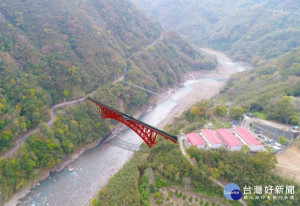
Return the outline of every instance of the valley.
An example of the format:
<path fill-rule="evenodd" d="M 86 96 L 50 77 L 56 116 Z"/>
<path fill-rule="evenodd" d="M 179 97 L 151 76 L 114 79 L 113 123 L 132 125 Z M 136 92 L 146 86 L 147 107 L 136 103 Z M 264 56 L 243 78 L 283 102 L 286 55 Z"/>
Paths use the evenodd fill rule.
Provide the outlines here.
<path fill-rule="evenodd" d="M 60 205 L 70 201 L 70 205 L 82 205 L 88 203 L 97 193 L 101 188 L 107 184 L 109 178 L 119 171 L 123 166 L 132 156 L 134 151 L 139 149 L 142 140 L 135 134 L 127 129 L 118 133 L 113 135 L 114 139 L 108 137 L 109 141 L 100 144 L 94 148 L 87 151 L 82 154 L 64 169 L 57 173 L 53 173 L 47 178 L 25 193 L 18 194 L 5 204 L 8 206 L 17 204 L 17 199 L 24 196 L 21 200 L 18 205 Z M 226 79 L 230 74 L 240 71 L 241 65 L 233 62 L 223 54 L 217 52 L 213 54 L 220 58 L 227 59 L 219 63 L 216 71 L 206 72 L 196 72 L 186 76 L 184 86 L 175 88 L 166 92 L 163 99 L 157 99 L 158 104 L 155 103 L 151 110 L 147 110 L 147 112 L 141 116 L 142 120 L 154 126 L 161 128 L 166 124 L 171 123 L 174 118 L 179 115 L 190 106 L 201 99 L 207 99 L 218 93 L 220 89 L 224 86 Z M 72 172 L 67 171 L 69 167 L 74 169 Z M 127 149 L 123 147 L 124 143 L 128 145 Z M 65 187 L 60 187 L 60 185 L 69 185 Z"/>
<path fill-rule="evenodd" d="M 296 135 L 300 124 L 300 2 L 296 0 L 226 0 L 222 1 L 148 0 L 1 0 L 0 5 L 0 205 L 54 205 L 91 205 L 96 206 L 125 205 L 149 206 L 194 205 L 248 205 L 287 206 L 300 205 L 299 166 L 299 139 Z M 253 153 L 248 144 L 242 145 L 239 151 L 230 151 L 222 147 L 218 149 L 201 149 L 185 144 L 178 145 L 157 137 L 158 143 L 149 149 L 139 136 L 116 121 L 101 118 L 96 106 L 85 100 L 87 96 L 126 114 L 124 121 L 129 121 L 133 116 L 175 137 L 192 132 L 199 133 L 205 128 L 214 130 L 245 125 L 247 129 L 252 130 L 263 146 L 261 151 Z M 262 186 L 262 195 L 257 197 L 254 192 L 248 195 L 243 194 L 239 201 L 234 201 L 223 194 L 223 187 L 230 182 L 238 185 L 241 191 L 248 186 L 253 189 Z M 141 126 L 144 142 L 149 143 L 155 134 Z M 283 188 L 287 196 L 276 196 L 274 188 Z M 277 125 L 295 133 L 276 130 L 267 126 Z M 274 191 L 266 190 L 273 185 Z"/>

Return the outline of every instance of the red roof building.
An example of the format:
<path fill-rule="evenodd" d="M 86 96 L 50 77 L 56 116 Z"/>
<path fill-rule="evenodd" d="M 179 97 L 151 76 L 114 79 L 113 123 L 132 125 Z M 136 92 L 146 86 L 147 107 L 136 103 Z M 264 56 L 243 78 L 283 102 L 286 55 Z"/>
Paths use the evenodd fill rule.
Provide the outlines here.
<path fill-rule="evenodd" d="M 207 129 L 202 129 L 201 132 L 203 136 L 202 137 L 206 139 L 208 143 L 209 147 L 213 148 L 217 148 L 221 146 L 222 146 L 222 142 L 218 137 L 214 131 Z"/>
<path fill-rule="evenodd" d="M 216 130 L 216 131 L 218 135 L 224 143 L 228 148 L 228 149 L 232 151 L 235 150 L 240 150 L 242 145 L 242 143 L 227 129 L 220 129 Z"/>
<path fill-rule="evenodd" d="M 256 138 L 245 129 L 243 128 L 238 127 L 240 128 L 235 128 L 234 130 L 237 135 L 249 146 L 251 151 L 257 151 L 261 149 L 262 147 L 261 143 L 255 139 Z"/>
<path fill-rule="evenodd" d="M 192 145 L 195 146 L 197 146 L 197 148 L 203 148 L 205 147 L 205 143 L 202 138 L 201 138 L 199 134 L 195 133 L 190 133 L 186 135 L 187 137 L 188 142 Z"/>

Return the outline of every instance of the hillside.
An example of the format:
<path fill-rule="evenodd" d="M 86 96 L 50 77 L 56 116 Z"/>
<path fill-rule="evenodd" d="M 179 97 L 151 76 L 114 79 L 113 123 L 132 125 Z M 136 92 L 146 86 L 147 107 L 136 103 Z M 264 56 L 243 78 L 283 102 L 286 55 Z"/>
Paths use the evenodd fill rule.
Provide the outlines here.
<path fill-rule="evenodd" d="M 283 0 L 274 0 L 252 1 L 248 0 L 220 1 L 183 1 L 179 0 L 173 1 L 166 0 L 160 1 L 150 1 L 132 0 L 139 6 L 160 22 L 167 29 L 176 31 L 187 36 L 194 42 L 203 47 L 209 47 L 224 51 L 235 58 L 244 61 L 257 65 L 264 63 L 265 60 L 279 56 L 300 45 L 300 26 L 299 15 L 300 3 L 296 0 L 287 1 Z"/>
<path fill-rule="evenodd" d="M 160 92 L 168 86 L 177 83 L 185 72 L 193 70 L 206 69 L 213 69 L 216 64 L 215 59 L 201 53 L 190 43 L 176 33 L 163 31 L 160 25 L 150 19 L 128 1 L 106 1 L 102 0 L 80 1 L 67 0 L 63 1 L 5 0 L 0 3 L 0 125 L 0 153 L 2 154 L 14 146 L 15 140 L 21 135 L 38 126 L 38 131 L 32 134 L 18 150 L 13 157 L 0 159 L 0 202 L 2 203 L 15 193 L 30 185 L 32 180 L 38 178 L 61 162 L 69 155 L 103 136 L 108 135 L 113 126 L 111 122 L 101 122 L 95 108 L 89 104 L 83 103 L 71 108 L 65 108 L 58 111 L 52 127 L 48 127 L 45 123 L 50 118 L 49 107 L 65 100 L 70 100 L 89 95 L 100 101 L 130 113 L 136 112 L 151 99 L 151 95 L 124 84 L 113 82 L 119 77 L 124 77 L 124 80 Z"/>
<path fill-rule="evenodd" d="M 156 19 L 160 21 L 164 27 L 177 31 L 188 36 L 191 40 L 199 45 L 214 48 L 225 52 L 235 59 L 250 63 L 258 68 L 254 70 L 248 71 L 234 75 L 227 83 L 225 88 L 221 93 L 220 98 L 227 101 L 231 101 L 255 112 L 263 113 L 263 116 L 286 123 L 296 125 L 300 122 L 297 117 L 297 98 L 293 100 L 293 96 L 299 96 L 299 66 L 300 26 L 299 15 L 300 1 L 268 0 L 260 1 L 240 0 L 216 2 L 206 1 L 190 1 L 186 4 L 179 0 L 172 3 L 166 0 L 162 1 L 144 1 L 134 0 L 137 4 L 148 12 Z M 170 23 L 174 19 L 179 22 L 177 25 Z M 283 98 L 283 96 L 291 96 L 291 98 Z M 167 15 L 171 17 L 167 19 Z"/>
<path fill-rule="evenodd" d="M 58 1 L 6 1 L 1 1 L 0 12 L 0 76 L 0 125 L 1 141 L 0 153 L 11 147 L 13 142 L 18 136 L 35 127 L 40 123 L 49 119 L 49 107 L 60 102 L 85 96 L 99 87 L 110 83 L 126 71 L 125 79 L 155 90 L 161 86 L 176 82 L 185 71 L 189 70 L 206 68 L 205 62 L 211 61 L 212 65 L 206 67 L 214 68 L 214 59 L 208 60 L 189 43 L 176 34 L 166 34 L 163 39 L 159 39 L 163 31 L 160 25 L 150 19 L 129 2 L 113 1 L 67 1 L 62 2 Z M 149 52 L 146 48 L 157 40 L 161 51 L 155 51 Z M 145 55 L 150 57 L 156 55 L 155 59 L 160 61 L 155 62 L 156 69 L 152 68 L 153 59 L 145 60 Z M 140 94 L 145 101 L 141 102 L 135 100 L 136 104 L 144 104 L 146 100 L 141 92 L 133 92 L 133 95 Z M 159 71 L 157 68 L 165 68 L 165 72 Z"/>
<path fill-rule="evenodd" d="M 227 83 L 224 89 L 220 93 L 219 98 L 227 101 L 231 101 L 235 104 L 239 104 L 248 108 L 253 112 L 259 112 L 264 113 L 266 117 L 280 121 L 287 124 L 291 124 L 295 125 L 299 124 L 297 110 L 299 103 L 298 98 L 294 98 L 300 96 L 300 47 L 276 59 L 269 60 L 268 63 L 254 70 L 245 71 L 241 73 L 232 76 Z"/>
<path fill-rule="evenodd" d="M 229 119 L 239 120 L 247 109 L 264 117 L 290 124 L 299 124 L 299 104 L 297 100 L 300 93 L 299 65 L 300 25 L 298 12 L 300 7 L 299 1 L 271 0 L 256 1 L 248 0 L 203 1 L 163 0 L 146 1 L 132 0 L 162 24 L 164 28 L 176 31 L 189 37 L 191 41 L 201 46 L 211 47 L 226 52 L 235 58 L 255 65 L 257 68 L 239 73 L 230 78 L 220 95 L 216 98 L 196 104 L 165 128 L 169 132 L 177 135 L 183 132 L 197 131 L 209 124 L 213 129 L 230 127 Z M 269 152 L 260 152 L 252 154 L 242 151 L 229 152 L 225 150 L 199 150 L 192 148 L 188 150 L 188 154 L 196 160 L 196 164 L 192 167 L 180 153 L 178 146 L 163 142 L 150 150 L 144 146 L 134 156 L 118 173 L 111 178 L 107 186 L 103 188 L 92 202 L 91 205 L 116 205 L 120 204 L 129 205 L 173 205 L 174 191 L 177 198 L 183 199 L 186 205 L 195 204 L 199 205 L 192 195 L 183 197 L 176 192 L 181 191 L 197 194 L 198 197 L 208 196 L 222 201 L 222 197 L 218 196 L 220 188 L 214 185 L 212 181 L 216 179 L 226 182 L 234 182 L 239 185 L 250 185 L 252 189 L 257 185 L 295 185 L 299 192 L 299 186 L 295 181 L 278 176 L 273 170 L 276 164 L 276 157 Z M 266 198 L 258 200 L 254 197 L 244 200 L 250 205 L 298 205 L 300 200 L 297 196 L 294 200 L 277 199 L 276 201 L 269 200 Z M 230 109 L 225 106 L 228 100 L 233 105 Z M 221 202 L 229 205 L 231 203 Z M 165 195 L 165 191 L 169 192 Z"/>
<path fill-rule="evenodd" d="M 132 159 L 116 174 L 110 179 L 107 185 L 100 190 L 98 194 L 91 203 L 92 206 L 101 205 L 175 205 L 183 201 L 185 205 L 214 205 L 218 204 L 227 205 L 241 205 L 236 201 L 230 201 L 225 199 L 222 192 L 223 188 L 216 184 L 217 180 L 225 185 L 234 182 L 242 188 L 246 185 L 253 188 L 257 185 L 295 185 L 295 194 L 300 191 L 299 184 L 289 176 L 280 176 L 274 172 L 277 161 L 273 152 L 262 151 L 255 153 L 249 153 L 245 147 L 238 151 L 230 151 L 224 148 L 212 149 L 198 149 L 194 146 L 188 148 L 183 144 L 188 156 L 187 158 L 183 155 L 179 145 L 167 141 L 163 141 L 150 149 L 143 143 L 141 149 L 134 154 Z M 192 132 L 198 132 L 209 124 L 212 129 L 231 127 L 229 123 L 231 118 L 235 118 L 235 112 L 233 108 L 227 109 L 225 104 L 215 99 L 211 100 L 204 100 L 194 105 L 168 125 L 164 129 L 174 135 L 179 135 L 184 131 L 185 134 Z M 296 195 L 294 199 L 267 199 L 268 194 L 264 193 L 267 198 L 255 199 L 256 194 L 251 193 L 245 201 L 248 205 L 299 205 L 300 199 Z M 205 203 L 200 199 L 204 199 L 211 204 Z M 192 157 L 195 161 L 187 161 Z M 238 115 L 241 116 L 243 112 Z"/>

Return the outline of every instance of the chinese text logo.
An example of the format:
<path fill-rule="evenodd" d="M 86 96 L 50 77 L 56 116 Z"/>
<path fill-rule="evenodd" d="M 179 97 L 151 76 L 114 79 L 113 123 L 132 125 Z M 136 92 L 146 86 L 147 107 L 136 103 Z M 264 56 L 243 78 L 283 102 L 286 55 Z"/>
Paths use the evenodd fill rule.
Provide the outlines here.
<path fill-rule="evenodd" d="M 229 200 L 239 200 L 242 196 L 242 194 L 238 185 L 233 183 L 231 183 L 227 184 L 224 188 L 224 189 L 223 193 L 225 197 Z"/>

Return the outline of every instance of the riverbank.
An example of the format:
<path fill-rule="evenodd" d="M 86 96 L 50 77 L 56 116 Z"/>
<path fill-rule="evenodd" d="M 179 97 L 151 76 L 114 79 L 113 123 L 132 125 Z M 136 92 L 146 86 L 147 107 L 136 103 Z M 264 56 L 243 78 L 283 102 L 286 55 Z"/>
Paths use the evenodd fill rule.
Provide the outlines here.
<path fill-rule="evenodd" d="M 20 199 L 24 198 L 29 192 L 37 186 L 39 186 L 40 182 L 47 179 L 53 173 L 61 171 L 67 167 L 78 158 L 86 151 L 92 149 L 96 147 L 103 141 L 107 139 L 111 139 L 122 132 L 127 128 L 123 124 L 119 123 L 114 128 L 107 137 L 102 137 L 85 146 L 69 156 L 65 156 L 60 163 L 51 169 L 42 170 L 33 181 L 32 179 L 27 185 L 29 186 L 24 187 L 21 191 L 15 194 L 9 201 L 4 204 L 6 206 L 14 206 L 20 204 Z M 159 101 L 164 100 L 159 96 L 154 96 L 149 102 L 148 104 L 143 106 L 134 116 L 137 118 L 141 117 L 145 112 L 151 112 L 154 107 Z M 175 89 L 170 87 L 167 92 L 160 96 L 163 96 L 170 94 Z M 55 117 L 54 113 L 54 109 L 62 106 L 60 105 L 56 107 L 51 109 L 51 118 Z M 83 99 L 79 99 L 82 101 L 76 101 L 75 104 L 77 104 L 83 101 Z M 51 120 L 51 125 L 53 122 Z M 71 103 L 74 104 L 74 102 Z"/>
<path fill-rule="evenodd" d="M 237 67 L 231 63 L 231 60 L 224 54 L 220 52 L 205 48 L 202 48 L 203 51 L 212 55 L 215 55 L 218 61 L 218 65 L 216 70 L 208 71 L 202 71 L 190 72 L 184 77 L 184 81 L 191 81 L 196 80 L 191 83 L 194 89 L 189 93 L 188 98 L 182 98 L 178 100 L 178 105 L 171 111 L 169 116 L 167 117 L 160 123 L 159 128 L 163 128 L 164 126 L 173 122 L 175 118 L 180 116 L 180 115 L 194 104 L 204 99 L 209 99 L 218 94 L 219 92 L 224 86 L 227 80 L 231 75 L 241 71 L 243 71 L 243 67 L 239 66 Z M 204 81 L 195 81 L 200 78 Z"/>
<path fill-rule="evenodd" d="M 116 146 L 112 146 L 108 144 L 104 144 L 99 148 L 79 155 L 74 159 L 69 160 L 71 161 L 74 172 L 68 172 L 64 174 L 52 176 L 51 181 L 47 181 L 42 188 L 38 187 L 34 192 L 27 191 L 24 196 L 29 192 L 32 193 L 26 198 L 34 199 L 35 204 L 43 202 L 51 205 L 51 203 L 55 202 L 55 204 L 70 202 L 70 198 L 73 200 L 72 205 L 81 205 L 83 204 L 94 195 L 107 183 L 108 179 L 118 171 L 132 156 L 133 152 L 125 150 Z M 171 122 L 173 118 L 180 115 L 188 106 L 193 104 L 200 100 L 209 98 L 218 93 L 225 83 L 226 79 L 233 73 L 238 72 L 238 71 L 233 64 L 231 70 L 226 69 L 225 73 L 220 63 L 217 71 L 204 71 L 192 72 L 186 75 L 183 81 L 191 80 L 192 90 L 180 98 L 175 101 L 177 105 L 168 112 L 166 117 L 156 125 L 160 127 L 165 124 Z M 154 113 L 150 111 L 154 110 L 158 104 L 171 97 L 176 90 L 175 88 L 169 89 L 160 96 L 153 97 L 148 105 L 143 107 L 135 116 L 136 117 L 145 113 Z M 136 141 L 141 139 L 123 137 L 124 135 L 120 136 L 123 140 L 136 143 Z M 61 170 L 65 166 L 70 165 L 69 161 L 57 169 Z M 64 185 L 64 188 L 52 186 L 57 184 Z M 157 115 L 159 115 L 153 119 L 158 119 L 161 113 L 156 111 Z M 118 134 L 122 131 L 121 131 L 112 132 L 112 134 Z M 90 185 L 90 187 L 85 189 L 83 185 Z M 62 194 L 70 197 L 61 197 Z M 193 81 L 200 78 L 202 79 L 199 81 Z M 52 185 L 50 190 L 47 185 Z M 222 79 L 225 81 L 220 81 L 215 79 Z M 56 177 L 57 182 L 52 181 Z M 78 195 L 83 197 L 76 198 Z M 81 188 L 83 188 L 84 192 L 83 194 Z M 40 193 L 42 196 L 37 197 Z M 232 62 L 228 62 L 228 64 L 232 64 Z M 133 135 L 130 132 L 130 137 Z"/>
<path fill-rule="evenodd" d="M 49 178 L 50 174 L 54 172 L 58 172 L 64 169 L 65 168 L 87 150 L 91 149 L 97 146 L 103 139 L 104 138 L 100 138 L 85 146 L 69 156 L 65 156 L 61 162 L 53 168 L 51 169 L 44 169 L 37 174 L 37 177 L 29 182 L 27 187 L 25 187 L 19 192 L 14 195 L 8 202 L 4 203 L 4 206 L 14 206 L 18 205 L 20 199 L 24 198 L 30 191 L 32 189 L 39 185 L 41 180 L 42 181 L 48 178 Z"/>

